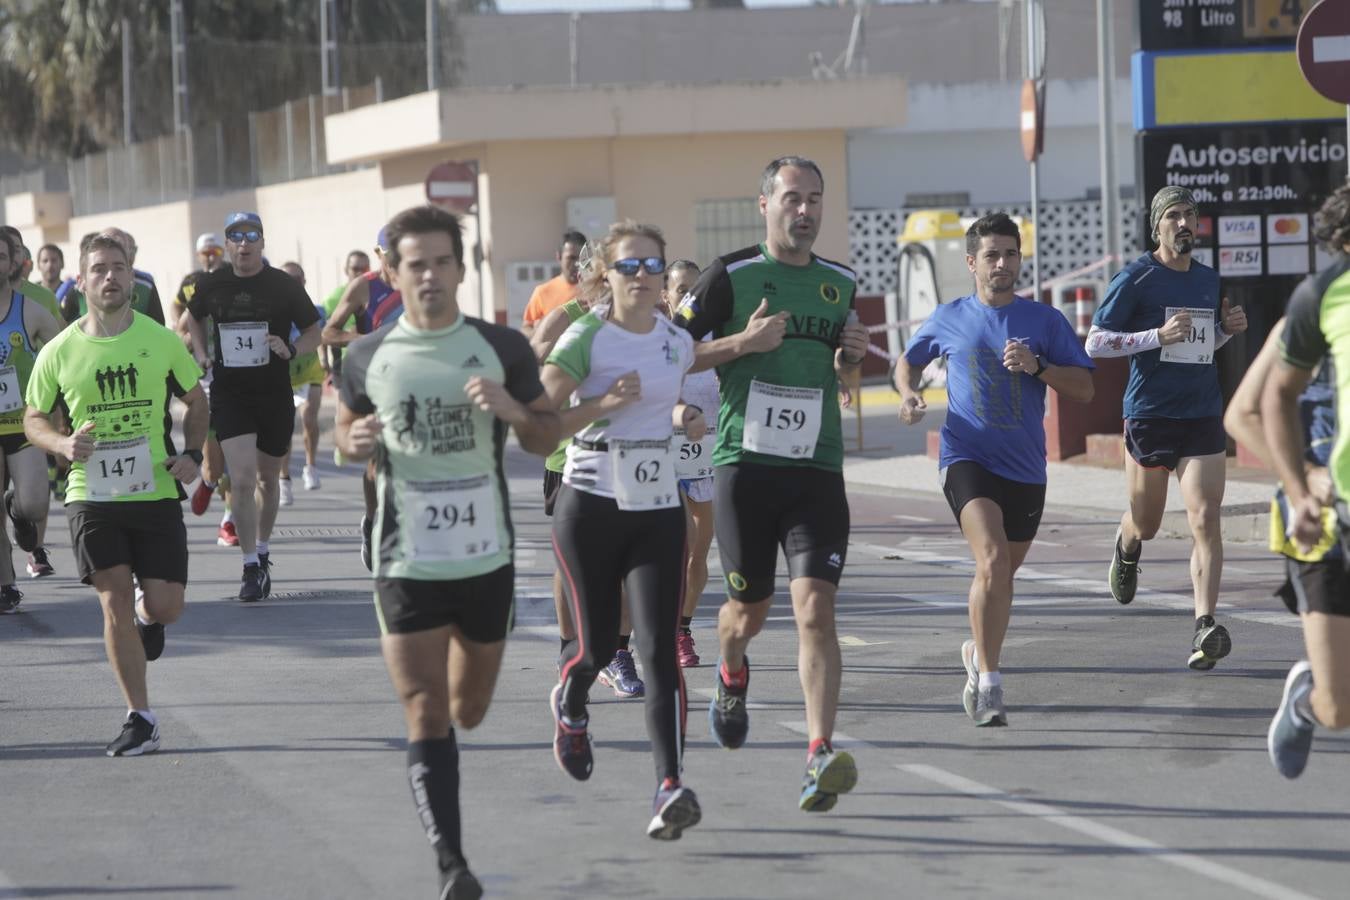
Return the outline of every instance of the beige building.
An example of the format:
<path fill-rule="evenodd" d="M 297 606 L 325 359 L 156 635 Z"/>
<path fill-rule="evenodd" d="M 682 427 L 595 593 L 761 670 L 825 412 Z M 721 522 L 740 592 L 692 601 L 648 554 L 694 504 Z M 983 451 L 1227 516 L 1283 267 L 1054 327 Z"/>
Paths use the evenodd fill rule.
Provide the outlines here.
<path fill-rule="evenodd" d="M 558 236 L 570 225 L 594 236 L 614 217 L 632 217 L 664 228 L 671 255 L 701 258 L 751 243 L 763 234 L 754 203 L 760 171 L 771 158 L 790 153 L 813 157 L 825 172 L 827 189 L 819 252 L 826 257 L 848 260 L 847 142 L 850 131 L 903 125 L 906 93 L 903 79 L 886 76 L 843 81 L 788 81 L 730 84 L 539 87 L 428 92 L 329 116 L 324 122 L 329 164 L 366 164 L 355 171 L 129 210 L 71 218 L 69 200 L 57 195 L 14 195 L 6 199 L 6 216 L 34 247 L 51 239 L 70 250 L 81 234 L 116 224 L 135 235 L 141 250 L 137 266 L 151 271 L 166 287 L 193 268 L 192 239 L 203 231 L 219 231 L 227 211 L 256 209 L 265 223 L 268 258 L 275 264 L 294 259 L 305 268 L 316 299 L 336 286 L 343 258 L 350 249 L 372 246 L 379 226 L 400 209 L 425 201 L 425 179 L 436 164 L 452 160 L 477 162 L 484 278 L 476 276 L 472 250 L 478 242 L 474 216 L 466 217 L 467 277 L 459 297 L 466 311 L 516 325 L 534 282 L 548 276 Z"/>

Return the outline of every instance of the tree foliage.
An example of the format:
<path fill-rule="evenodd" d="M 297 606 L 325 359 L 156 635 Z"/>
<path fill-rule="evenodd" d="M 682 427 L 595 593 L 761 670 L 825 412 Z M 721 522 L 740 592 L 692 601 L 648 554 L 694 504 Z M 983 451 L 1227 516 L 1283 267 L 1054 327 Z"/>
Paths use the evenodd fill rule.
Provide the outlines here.
<path fill-rule="evenodd" d="M 172 130 L 173 114 L 169 3 L 165 0 L 0 0 L 0 126 L 7 144 L 30 155 L 48 158 L 76 156 L 122 141 L 122 22 L 124 15 L 131 23 L 134 140 L 144 140 Z M 184 0 L 190 123 L 197 124 L 240 121 L 249 113 L 320 91 L 319 0 Z M 425 0 L 337 0 L 342 84 L 362 87 L 380 76 L 386 98 L 422 89 L 425 83 Z M 441 42 L 443 83 L 452 85 L 458 72 L 454 18 L 460 7 L 442 2 Z"/>

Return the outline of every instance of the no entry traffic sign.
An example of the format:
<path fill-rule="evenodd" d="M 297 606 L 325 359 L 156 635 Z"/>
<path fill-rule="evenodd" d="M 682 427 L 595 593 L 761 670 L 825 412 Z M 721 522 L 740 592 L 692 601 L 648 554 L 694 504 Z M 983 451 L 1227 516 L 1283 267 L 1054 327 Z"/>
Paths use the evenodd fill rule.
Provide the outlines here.
<path fill-rule="evenodd" d="M 427 200 L 431 203 L 442 206 L 450 211 L 463 214 L 472 210 L 478 199 L 476 163 L 454 162 L 445 162 L 434 167 L 427 176 L 425 187 Z"/>
<path fill-rule="evenodd" d="M 1308 83 L 1320 94 L 1336 102 L 1350 104 L 1350 0 L 1321 0 L 1305 17 L 1298 31 L 1296 50 L 1300 68 Z"/>

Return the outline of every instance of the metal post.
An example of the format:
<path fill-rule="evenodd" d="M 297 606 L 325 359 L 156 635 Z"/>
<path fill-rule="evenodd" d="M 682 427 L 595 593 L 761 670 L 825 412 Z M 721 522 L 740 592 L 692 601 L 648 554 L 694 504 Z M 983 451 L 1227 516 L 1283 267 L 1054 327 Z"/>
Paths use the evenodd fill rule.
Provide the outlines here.
<path fill-rule="evenodd" d="M 214 125 L 216 140 L 216 158 L 217 180 L 215 185 L 216 191 L 224 190 L 226 186 L 225 157 L 223 130 L 223 124 L 218 120 Z"/>
<path fill-rule="evenodd" d="M 294 128 L 292 101 L 284 102 L 283 111 L 285 118 L 285 126 L 284 130 L 286 144 L 287 180 L 291 181 L 295 180 Z"/>
<path fill-rule="evenodd" d="M 322 92 L 324 96 L 334 96 L 340 92 L 340 62 L 338 40 L 338 20 L 336 0 L 319 0 L 320 8 L 320 28 L 321 76 Z"/>
<path fill-rule="evenodd" d="M 131 26 L 129 17 L 122 17 L 121 22 L 122 80 L 123 127 L 124 144 L 130 145 L 133 139 L 132 132 L 132 101 L 131 68 L 132 51 L 131 44 Z"/>
<path fill-rule="evenodd" d="M 1040 82 L 1043 76 L 1039 43 L 1039 0 L 1026 0 L 1026 44 L 1028 77 L 1037 82 L 1036 87 L 1040 89 Z M 1039 217 L 1039 192 L 1038 159 L 1034 159 L 1030 164 L 1031 186 L 1031 216 L 1033 227 L 1038 229 Z M 1032 264 L 1033 280 L 1033 294 L 1032 299 L 1036 302 L 1041 302 L 1041 275 L 1039 263 L 1040 255 L 1039 247 Z M 1038 108 L 1037 112 L 1038 120 L 1042 112 Z M 1042 243 L 1037 233 L 1037 244 Z"/>
<path fill-rule="evenodd" d="M 1116 132 L 1113 107 L 1114 93 L 1114 20 L 1111 0 L 1097 0 L 1099 103 L 1099 136 L 1103 249 L 1103 257 L 1109 257 L 1104 270 L 1104 278 L 1108 283 L 1117 270 L 1116 255 L 1121 253 L 1119 202 L 1119 189 L 1116 170 Z"/>
<path fill-rule="evenodd" d="M 427 91 L 433 91 L 439 89 L 439 29 L 438 0 L 426 0 L 426 49 Z"/>
<path fill-rule="evenodd" d="M 311 176 L 321 175 L 319 137 L 321 133 L 321 128 L 315 105 L 315 98 L 312 94 L 308 99 L 309 124 L 310 136 L 309 140 L 310 148 Z"/>
<path fill-rule="evenodd" d="M 256 112 L 248 112 L 249 139 L 250 169 L 249 186 L 254 187 L 259 185 L 258 158 Z"/>
<path fill-rule="evenodd" d="M 189 126 L 189 90 L 186 61 L 186 43 L 183 4 L 183 0 L 171 0 L 170 7 L 172 88 L 174 103 L 174 130 L 178 133 Z"/>
<path fill-rule="evenodd" d="M 569 82 L 572 87 L 576 87 L 579 82 L 579 34 L 580 12 L 572 11 L 569 20 Z"/>

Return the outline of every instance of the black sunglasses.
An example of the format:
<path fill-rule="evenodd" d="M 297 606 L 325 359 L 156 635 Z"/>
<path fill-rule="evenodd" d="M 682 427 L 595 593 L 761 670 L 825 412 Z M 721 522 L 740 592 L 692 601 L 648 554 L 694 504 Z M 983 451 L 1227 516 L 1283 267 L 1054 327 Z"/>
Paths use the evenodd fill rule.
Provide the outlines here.
<path fill-rule="evenodd" d="M 666 268 L 666 263 L 664 259 L 657 256 L 642 258 L 627 258 L 614 261 L 610 267 L 624 276 L 633 276 L 637 274 L 640 268 L 644 268 L 648 273 L 653 275 L 662 274 Z"/>
<path fill-rule="evenodd" d="M 238 244 L 245 243 L 255 243 L 262 239 L 262 234 L 261 230 L 252 229 L 243 231 L 230 231 L 226 233 L 226 240 Z"/>

